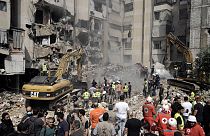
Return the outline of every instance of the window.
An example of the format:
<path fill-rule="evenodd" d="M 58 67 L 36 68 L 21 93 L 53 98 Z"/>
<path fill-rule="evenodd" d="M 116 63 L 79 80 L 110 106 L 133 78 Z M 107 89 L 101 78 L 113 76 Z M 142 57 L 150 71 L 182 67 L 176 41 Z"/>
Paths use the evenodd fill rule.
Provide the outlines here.
<path fill-rule="evenodd" d="M 154 12 L 155 20 L 160 20 L 160 12 Z"/>
<path fill-rule="evenodd" d="M 132 41 L 128 39 L 131 39 L 129 38 L 124 38 L 122 41 L 124 46 L 124 50 L 125 49 L 127 50 L 132 49 Z"/>
<path fill-rule="evenodd" d="M 182 8 L 184 9 L 179 9 L 179 20 L 186 19 L 188 18 L 188 13 L 187 8 Z"/>
<path fill-rule="evenodd" d="M 96 2 L 94 3 L 95 9 L 95 10 L 102 13 L 102 3 Z"/>
<path fill-rule="evenodd" d="M 123 59 L 124 57 L 124 63 L 132 63 L 132 55 L 124 55 Z"/>
<path fill-rule="evenodd" d="M 131 3 L 125 4 L 124 7 L 124 11 L 126 12 L 133 11 L 133 2 Z"/>
<path fill-rule="evenodd" d="M 154 41 L 154 49 L 161 49 L 161 41 Z"/>
<path fill-rule="evenodd" d="M 6 13 L 7 9 L 7 3 L 3 1 L 0 1 L 0 11 L 5 11 Z"/>
<path fill-rule="evenodd" d="M 173 1 L 171 0 L 155 0 L 154 4 L 156 5 L 165 4 L 172 4 Z"/>
<path fill-rule="evenodd" d="M 184 5 L 188 3 L 188 0 L 180 0 L 180 5 Z"/>

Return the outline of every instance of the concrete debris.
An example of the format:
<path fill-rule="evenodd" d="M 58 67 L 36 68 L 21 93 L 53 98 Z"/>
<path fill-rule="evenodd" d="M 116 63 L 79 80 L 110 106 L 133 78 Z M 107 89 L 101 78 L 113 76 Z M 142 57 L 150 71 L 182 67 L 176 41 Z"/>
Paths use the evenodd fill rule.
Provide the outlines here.
<path fill-rule="evenodd" d="M 3 91 L 5 92 L 0 93 L 0 114 L 1 116 L 3 112 L 9 112 L 11 118 L 14 124 L 14 126 L 18 126 L 17 125 L 21 120 L 21 119 L 23 116 L 25 112 L 25 108 L 24 103 L 25 105 L 25 100 L 22 96 L 21 94 L 14 93 L 7 91 Z"/>

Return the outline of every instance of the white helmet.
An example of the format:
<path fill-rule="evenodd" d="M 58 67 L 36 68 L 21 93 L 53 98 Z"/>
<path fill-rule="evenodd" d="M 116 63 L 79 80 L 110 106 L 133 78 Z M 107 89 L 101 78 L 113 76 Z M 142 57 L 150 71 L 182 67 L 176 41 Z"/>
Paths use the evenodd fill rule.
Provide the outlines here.
<path fill-rule="evenodd" d="M 177 122 L 175 118 L 171 118 L 168 120 L 168 124 L 173 127 L 176 127 L 177 126 Z"/>
<path fill-rule="evenodd" d="M 162 106 L 163 105 L 167 105 L 168 104 L 168 100 L 164 99 L 161 101 Z"/>
<path fill-rule="evenodd" d="M 188 117 L 188 121 L 193 122 L 195 122 L 196 124 L 197 121 L 195 116 L 191 115 Z"/>
<path fill-rule="evenodd" d="M 168 112 L 169 110 L 169 105 L 163 105 L 162 107 L 163 111 L 164 111 Z"/>
<path fill-rule="evenodd" d="M 146 99 L 147 102 L 152 102 L 152 97 L 148 96 Z"/>

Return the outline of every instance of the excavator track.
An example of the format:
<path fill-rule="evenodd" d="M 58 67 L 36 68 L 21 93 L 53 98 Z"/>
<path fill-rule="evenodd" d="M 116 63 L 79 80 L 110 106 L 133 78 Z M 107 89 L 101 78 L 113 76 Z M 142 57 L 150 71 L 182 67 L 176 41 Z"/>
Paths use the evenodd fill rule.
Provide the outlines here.
<path fill-rule="evenodd" d="M 168 79 L 167 82 L 169 85 L 174 86 L 180 88 L 185 92 L 197 91 L 200 90 L 200 87 L 197 85 L 193 83 L 188 82 L 183 80 L 177 79 Z"/>

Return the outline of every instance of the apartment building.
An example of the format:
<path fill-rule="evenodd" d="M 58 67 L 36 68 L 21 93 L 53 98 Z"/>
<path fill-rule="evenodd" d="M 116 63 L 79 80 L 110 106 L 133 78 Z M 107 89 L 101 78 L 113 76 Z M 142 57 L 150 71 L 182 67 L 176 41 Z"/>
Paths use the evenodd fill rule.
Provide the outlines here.
<path fill-rule="evenodd" d="M 193 54 L 193 57 L 194 59 L 201 50 L 205 50 L 210 47 L 210 17 L 209 19 L 210 11 L 210 2 L 206 0 L 191 0 L 191 10 L 190 27 L 190 48 Z"/>
<path fill-rule="evenodd" d="M 166 38 L 168 33 L 171 32 L 185 44 L 185 46 L 189 47 L 190 26 L 189 24 L 190 12 L 190 1 L 188 0 L 154 0 L 154 12 L 153 17 L 154 23 L 153 21 L 152 42 L 152 55 L 153 63 L 158 62 L 165 64 L 168 63 L 175 61 L 183 61 L 183 54 L 177 51 L 176 47 L 174 46 L 167 46 L 167 42 Z"/>
<path fill-rule="evenodd" d="M 25 64 L 24 47 L 23 40 L 25 36 L 25 30 L 21 28 L 19 20 L 19 16 L 17 15 L 20 8 L 19 5 L 18 1 L 2 0 L 0 2 L 0 18 L 1 16 L 0 25 L 0 79 L 1 85 L 2 87 L 7 86 L 9 82 L 12 85 L 10 85 L 11 89 L 16 87 L 15 81 L 19 81 L 19 75 L 24 74 L 25 72 Z M 5 82 L 6 79 L 8 82 Z"/>

